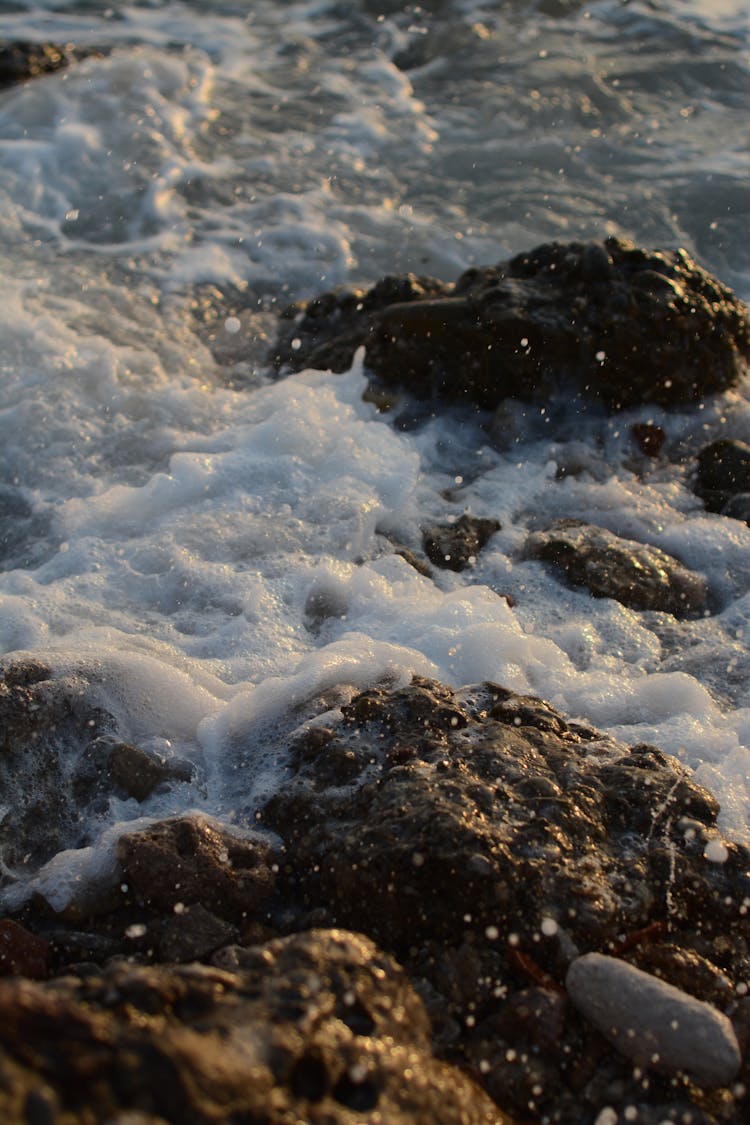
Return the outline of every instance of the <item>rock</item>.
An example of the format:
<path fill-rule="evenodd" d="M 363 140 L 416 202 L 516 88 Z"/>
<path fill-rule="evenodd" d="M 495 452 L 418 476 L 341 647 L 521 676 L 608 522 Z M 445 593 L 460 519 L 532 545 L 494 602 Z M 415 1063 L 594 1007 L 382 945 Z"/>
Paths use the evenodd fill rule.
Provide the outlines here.
<path fill-rule="evenodd" d="M 155 941 L 159 960 L 184 963 L 205 958 L 218 949 L 235 941 L 238 936 L 236 929 L 207 910 L 201 903 L 197 902 L 190 906 L 178 909 L 172 915 L 159 920 L 148 931 L 149 941 Z"/>
<path fill-rule="evenodd" d="M 84 684 L 73 676 L 53 678 L 47 668 L 35 661 L 13 663 L 3 668 L 0 683 L 0 784 L 5 810 L 0 829 L 0 858 L 7 869 L 34 869 L 62 850 L 91 843 L 83 826 L 98 814 L 106 812 L 109 793 L 101 739 L 114 725 L 111 716 L 87 703 Z"/>
<path fill-rule="evenodd" d="M 744 498 L 750 491 L 750 446 L 740 440 L 722 439 L 709 444 L 701 450 L 697 459 L 697 470 L 694 489 L 709 511 L 730 514 L 727 509 L 733 500 L 739 500 L 744 513 Z M 745 518 L 741 513 L 737 518 Z"/>
<path fill-rule="evenodd" d="M 649 402 L 666 406 L 690 403 L 734 385 L 746 369 L 750 355 L 750 316 L 735 294 L 699 267 L 684 251 L 646 251 L 617 238 L 599 242 L 549 243 L 494 267 L 470 268 L 452 285 L 428 278 L 387 278 L 368 291 L 330 293 L 291 310 L 270 357 L 279 369 L 300 370 L 309 366 L 348 370 L 357 347 L 365 345 L 367 366 L 384 385 L 402 385 L 418 397 L 442 397 L 494 409 L 506 398 L 545 401 L 562 386 L 584 400 L 600 400 L 614 410 Z"/>
<path fill-rule="evenodd" d="M 128 743 L 117 742 L 113 745 L 109 756 L 108 767 L 112 781 L 130 796 L 141 802 L 148 798 L 158 786 L 170 781 L 191 781 L 195 771 L 191 764 L 180 759 L 170 760 L 149 753 Z"/>
<path fill-rule="evenodd" d="M 631 749 L 566 720 L 548 704 L 490 684 L 458 694 L 418 677 L 410 687 L 390 692 L 376 689 L 358 695 L 320 739 L 301 740 L 291 748 L 290 775 L 282 791 L 265 805 L 261 820 L 281 835 L 287 851 L 279 876 L 279 891 L 323 912 L 328 923 L 357 926 L 407 960 L 409 948 L 425 940 L 459 945 L 469 933 L 484 936 L 488 926 L 501 943 L 511 934 L 535 945 L 534 956 L 556 973 L 558 940 L 539 940 L 542 919 L 555 919 L 581 948 L 603 948 L 621 932 L 642 928 L 669 907 L 720 925 L 732 912 L 722 901 L 744 895 L 743 850 L 731 852 L 725 865 L 707 865 L 698 836 L 688 838 L 676 825 L 684 815 L 707 827 L 715 822 L 717 803 L 674 761 L 648 745 Z M 663 867 L 667 853 L 674 857 L 668 870 Z"/>
<path fill-rule="evenodd" d="M 271 849 L 259 839 L 238 835 L 204 817 L 196 816 L 179 817 L 158 822 L 140 831 L 125 834 L 118 840 L 117 855 L 130 898 L 154 912 L 172 917 L 175 907 L 200 904 L 220 918 L 232 921 L 255 912 L 271 893 L 274 883 Z"/>
<path fill-rule="evenodd" d="M 463 513 L 454 523 L 428 526 L 423 529 L 423 543 L 425 552 L 432 563 L 437 566 L 455 571 L 462 571 L 475 560 L 478 553 L 486 544 L 491 536 L 502 527 L 497 520 L 476 517 Z"/>
<path fill-rule="evenodd" d="M 738 1073 L 742 1061 L 737 1039 L 729 1019 L 714 1007 L 620 960 L 597 953 L 589 953 L 573 961 L 566 976 L 566 986 L 571 1000 L 590 1022 L 624 1055 L 640 1065 L 660 1069 L 670 1073 L 686 1072 L 701 1087 L 727 1086 Z"/>
<path fill-rule="evenodd" d="M 744 980 L 750 970 L 750 939 L 737 905 L 750 898 L 747 850 L 728 843 L 726 862 L 712 865 L 705 857 L 705 839 L 713 833 L 718 805 L 677 763 L 646 743 L 630 749 L 581 724 L 568 722 L 546 702 L 488 684 L 457 692 L 417 677 L 407 689 L 365 691 L 343 707 L 340 720 L 328 711 L 325 729 L 313 726 L 291 746 L 285 787 L 262 809 L 262 820 L 284 840 L 275 898 L 289 906 L 284 926 L 346 925 L 368 934 L 400 959 L 428 1004 L 439 1043 L 472 1070 L 504 1111 L 523 1120 L 530 1114 L 574 1125 L 612 1104 L 621 1116 L 629 1105 L 673 1103 L 700 1120 L 695 1100 L 669 1088 L 670 1077 L 654 1076 L 647 1096 L 630 1060 L 617 1054 L 585 1027 L 558 991 L 571 960 L 582 949 L 610 950 L 626 935 L 660 920 L 673 950 L 661 962 L 703 1000 L 719 997 L 723 979 Z"/>
<path fill-rule="evenodd" d="M 21 975 L 34 979 L 44 979 L 48 976 L 51 959 L 51 947 L 48 941 L 30 932 L 14 921 L 6 918 L 0 920 L 0 975 Z"/>
<path fill-rule="evenodd" d="M 77 59 L 92 55 L 98 56 L 102 52 L 91 48 L 74 48 L 71 44 L 60 45 L 19 41 L 0 42 L 0 88 L 22 83 L 65 67 Z"/>
<path fill-rule="evenodd" d="M 706 612 L 708 587 L 705 577 L 690 570 L 658 548 L 622 538 L 602 528 L 583 524 L 575 520 L 556 520 L 547 530 L 533 533 L 528 537 L 523 552 L 525 556 L 552 564 L 572 586 L 584 586 L 595 597 L 610 597 L 633 609 L 663 611 L 679 617 L 695 616 Z"/>
<path fill-rule="evenodd" d="M 98 974 L 60 978 L 39 986 L 27 981 L 0 981 L 0 1114 L 5 1121 L 57 1121 L 58 1106 L 65 1106 L 65 1121 L 189 1122 L 198 1125 L 227 1121 L 275 1125 L 298 1120 L 314 1125 L 347 1125 L 356 1120 L 411 1125 L 418 1120 L 443 1125 L 511 1125 L 510 1121 L 462 1071 L 433 1057 L 426 1012 L 400 967 L 364 937 L 340 932 L 313 931 L 248 951 L 244 968 L 235 973 L 199 966 L 171 968 L 114 964 Z M 27 1114 L 33 1100 L 35 1117 Z"/>
<path fill-rule="evenodd" d="M 666 439 L 666 433 L 662 427 L 651 423 L 634 423 L 631 427 L 631 435 L 644 455 L 651 458 L 658 458 Z"/>

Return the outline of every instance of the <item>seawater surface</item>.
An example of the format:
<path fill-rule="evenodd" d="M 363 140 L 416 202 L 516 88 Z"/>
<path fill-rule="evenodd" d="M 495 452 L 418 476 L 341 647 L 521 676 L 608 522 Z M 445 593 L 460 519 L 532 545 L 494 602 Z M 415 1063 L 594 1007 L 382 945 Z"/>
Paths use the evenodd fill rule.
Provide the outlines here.
<path fill-rule="evenodd" d="M 612 416 L 529 409 L 512 444 L 493 443 L 482 419 L 463 412 L 402 431 L 365 400 L 360 358 L 344 376 L 315 371 L 275 381 L 263 365 L 276 308 L 334 286 L 407 270 L 452 279 L 469 264 L 493 262 L 544 240 L 624 235 L 648 246 L 684 246 L 746 299 L 750 294 L 750 16 L 744 3 L 701 0 L 499 3 L 459 0 L 407 6 L 390 0 L 94 3 L 19 1 L 0 12 L 0 36 L 102 49 L 66 70 L 0 93 L 0 645 L 6 661 L 32 656 L 76 680 L 87 700 L 114 715 L 121 738 L 195 762 L 199 778 L 145 801 L 112 800 L 107 814 L 82 827 L 78 845 L 40 870 L 6 872 L 8 902 L 35 884 L 60 906 L 81 874 L 95 870 L 123 823 L 193 807 L 240 825 L 252 824 L 259 799 L 283 779 L 282 741 L 323 698 L 331 705 L 359 687 L 429 674 L 457 686 L 488 678 L 537 695 L 629 742 L 652 741 L 683 759 L 722 800 L 722 830 L 750 843 L 750 527 L 706 512 L 689 487 L 690 460 L 716 436 L 749 437 L 750 407 L 746 385 L 679 414 L 647 408 Z M 519 559 L 526 532 L 559 515 L 578 517 L 666 550 L 709 578 L 712 614 L 696 623 L 636 612 L 561 586 L 537 563 Z M 466 512 L 498 518 L 503 526 L 469 571 L 424 578 L 393 550 L 393 540 L 418 549 L 421 525 Z M 628 435 L 633 421 L 655 422 L 667 430 L 669 462 L 638 459 Z"/>

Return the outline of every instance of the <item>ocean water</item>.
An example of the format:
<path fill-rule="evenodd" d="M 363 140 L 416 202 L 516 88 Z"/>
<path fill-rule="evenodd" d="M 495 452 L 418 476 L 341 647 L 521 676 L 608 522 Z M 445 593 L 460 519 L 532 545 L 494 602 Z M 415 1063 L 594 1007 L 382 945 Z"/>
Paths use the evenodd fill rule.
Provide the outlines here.
<path fill-rule="evenodd" d="M 389 0 L 261 0 L 257 2 L 16 0 L 0 7 L 0 36 L 99 47 L 103 54 L 0 95 L 0 643 L 5 662 L 35 656 L 115 718 L 119 736 L 160 754 L 191 759 L 198 777 L 144 801 L 112 799 L 47 866 L 5 871 L 5 901 L 16 904 L 34 886 L 59 907 L 104 864 L 123 825 L 192 808 L 247 827 L 264 795 L 283 782 L 283 740 L 311 714 L 366 686 L 427 674 L 458 686 L 488 678 L 537 695 L 629 742 L 653 741 L 691 766 L 722 802 L 721 831 L 750 844 L 750 527 L 706 512 L 690 488 L 690 459 L 716 436 L 750 437 L 747 385 L 682 412 L 642 409 L 611 417 L 529 409 L 510 442 L 493 442 L 482 417 L 437 416 L 405 431 L 365 400 L 361 357 L 344 376 L 317 371 L 275 381 L 263 363 L 277 308 L 342 283 L 371 283 L 385 272 L 410 270 L 451 279 L 471 263 L 493 262 L 545 240 L 623 235 L 649 246 L 684 246 L 746 299 L 750 296 L 750 16 L 740 0 L 442 1 L 409 6 Z M 663 548 L 709 579 L 712 612 L 697 623 L 637 612 L 564 586 L 519 553 L 528 531 L 560 515 L 578 517 Z M 499 519 L 502 527 L 469 570 L 424 578 L 394 552 L 394 541 L 418 549 L 422 523 L 451 520 L 466 511 Z M 664 426 L 670 463 L 639 459 L 628 435 L 635 420 Z"/>

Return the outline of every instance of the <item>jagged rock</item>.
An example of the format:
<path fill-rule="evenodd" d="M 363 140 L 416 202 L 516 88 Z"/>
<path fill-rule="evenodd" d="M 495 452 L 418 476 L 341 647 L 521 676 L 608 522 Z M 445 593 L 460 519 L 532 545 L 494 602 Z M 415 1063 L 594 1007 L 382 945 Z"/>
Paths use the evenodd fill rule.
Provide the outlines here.
<path fill-rule="evenodd" d="M 704 576 L 690 570 L 658 548 L 622 538 L 605 529 L 583 524 L 575 520 L 563 519 L 554 522 L 548 530 L 531 533 L 524 547 L 524 557 L 542 560 L 553 565 L 572 586 L 585 586 L 593 596 L 612 598 L 633 609 L 668 612 L 678 617 L 695 616 L 703 613 L 707 607 L 708 585 Z"/>
<path fill-rule="evenodd" d="M 270 357 L 279 369 L 299 370 L 309 366 L 347 370 L 357 346 L 366 346 L 366 364 L 384 385 L 403 385 L 418 397 L 438 396 L 494 408 L 505 399 L 546 400 L 562 383 L 584 399 L 600 400 L 613 409 L 647 403 L 670 405 L 690 403 L 735 384 L 750 360 L 750 319 L 747 309 L 730 290 L 694 263 L 684 251 L 646 251 L 618 238 L 599 242 L 547 243 L 497 266 L 469 269 L 452 285 L 422 277 L 387 278 L 368 291 L 330 293 L 292 309 Z"/>
<path fill-rule="evenodd" d="M 357 926 L 401 955 L 419 940 L 462 941 L 467 932 L 484 934 L 485 926 L 496 927 L 501 941 L 512 932 L 537 946 L 542 919 L 551 917 L 583 948 L 602 948 L 622 930 L 638 929 L 681 904 L 688 919 L 700 913 L 705 927 L 732 913 L 721 896 L 737 901 L 745 852 L 739 848 L 724 865 L 706 863 L 699 831 L 687 836 L 675 826 L 682 816 L 692 818 L 710 836 L 719 806 L 677 763 L 650 746 L 628 748 L 566 721 L 549 705 L 490 684 L 457 695 L 434 683 L 416 679 L 411 687 L 397 691 L 368 690 L 344 707 L 340 724 L 314 728 L 292 748 L 292 777 L 263 810 L 262 821 L 280 834 L 286 846 L 280 889 L 325 912 L 330 923 Z M 674 854 L 668 886 L 663 868 L 666 854 Z M 540 949 L 551 951 L 557 942 L 543 941 Z"/>
<path fill-rule="evenodd" d="M 408 689 L 364 691 L 323 728 L 313 726 L 291 748 L 289 780 L 262 811 L 262 820 L 282 837 L 284 849 L 276 895 L 296 909 L 287 919 L 288 926 L 347 925 L 369 934 L 398 957 L 418 984 L 445 1049 L 471 1066 L 503 1109 L 521 1118 L 533 1101 L 536 1114 L 571 1124 L 594 1118 L 605 1104 L 624 1109 L 645 1096 L 629 1062 L 600 1039 L 587 1046 L 592 1031 L 552 993 L 558 993 L 571 959 L 588 950 L 610 953 L 627 933 L 647 929 L 634 951 L 648 965 L 648 937 L 656 921 L 667 931 L 671 951 L 661 962 L 700 1000 L 731 1005 L 731 989 L 722 993 L 721 980 L 745 980 L 750 970 L 750 943 L 741 910 L 750 897 L 747 850 L 728 842 L 725 863 L 708 862 L 705 841 L 715 834 L 716 802 L 678 763 L 647 744 L 628 748 L 580 724 L 566 722 L 549 704 L 489 684 L 457 693 L 417 678 Z M 649 1105 L 671 1104 L 698 1113 L 692 1094 L 670 1090 L 668 1077 L 655 1076 L 648 1095 Z M 542 1050 L 547 1022 L 556 1030 Z"/>
<path fill-rule="evenodd" d="M 175 907 L 199 904 L 224 919 L 231 921 L 253 913 L 270 894 L 274 884 L 271 849 L 264 841 L 236 834 L 204 817 L 183 816 L 158 822 L 140 831 L 125 834 L 118 840 L 117 855 L 130 898 L 154 912 L 171 916 Z"/>
<path fill-rule="evenodd" d="M 492 519 L 485 519 L 464 514 L 452 523 L 443 525 L 433 525 L 423 528 L 423 544 L 425 552 L 434 565 L 456 571 L 462 571 L 473 561 L 492 535 L 501 528 L 499 521 Z"/>
<path fill-rule="evenodd" d="M 190 781 L 194 775 L 194 767 L 189 763 L 181 759 L 170 760 L 150 753 L 128 743 L 116 742 L 112 747 L 109 755 L 108 768 L 112 781 L 130 796 L 141 802 L 151 795 L 159 785 L 172 781 Z"/>
<path fill-rule="evenodd" d="M 748 499 L 750 492 L 750 446 L 740 440 L 720 439 L 703 448 L 697 457 L 697 469 L 694 489 L 709 511 L 730 515 L 734 518 L 747 519 Z"/>
<path fill-rule="evenodd" d="M 573 961 L 566 976 L 566 987 L 571 1000 L 620 1052 L 640 1065 L 672 1073 L 687 1072 L 699 1086 L 726 1086 L 736 1077 L 741 1065 L 739 1045 L 730 1020 L 714 1007 L 619 959 L 595 953 L 589 953 Z"/>
<path fill-rule="evenodd" d="M 90 842 L 83 826 L 97 812 L 105 812 L 108 798 L 105 763 L 101 750 L 103 739 L 113 724 L 111 716 L 87 703 L 83 684 L 73 676 L 53 678 L 45 666 L 35 661 L 13 663 L 3 668 L 0 680 L 0 789 L 5 810 L 0 829 L 0 854 L 7 869 L 34 869 L 65 848 L 82 846 Z"/>
<path fill-rule="evenodd" d="M 438 1125 L 511 1125 L 510 1121 L 464 1073 L 432 1056 L 426 1012 L 400 967 L 361 935 L 323 931 L 299 935 L 248 951 L 238 973 L 208 967 L 146 968 L 121 963 L 79 979 L 69 975 L 38 986 L 27 981 L 0 981 L 0 1113 L 5 1121 L 164 1121 L 211 1125 L 227 1121 L 274 1125 L 303 1120 L 311 1125 L 346 1125 L 356 1121 L 399 1123 L 434 1122 Z"/>

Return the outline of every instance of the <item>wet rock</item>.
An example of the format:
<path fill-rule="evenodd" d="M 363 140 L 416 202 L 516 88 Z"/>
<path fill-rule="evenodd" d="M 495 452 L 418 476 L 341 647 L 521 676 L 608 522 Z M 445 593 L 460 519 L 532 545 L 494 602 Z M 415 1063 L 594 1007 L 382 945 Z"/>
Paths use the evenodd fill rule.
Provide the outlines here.
<path fill-rule="evenodd" d="M 176 908 L 200 904 L 220 918 L 230 921 L 255 912 L 273 890 L 272 854 L 269 846 L 261 840 L 235 834 L 201 816 L 184 816 L 158 822 L 142 830 L 123 835 L 118 842 L 117 853 L 123 878 L 131 899 L 153 911 L 171 916 Z"/>
<path fill-rule="evenodd" d="M 238 935 L 236 928 L 218 918 L 198 902 L 188 907 L 180 906 L 171 916 L 160 920 L 149 928 L 149 941 L 155 941 L 159 960 L 184 963 L 204 959 L 220 947 L 228 945 L 237 939 Z"/>
<path fill-rule="evenodd" d="M 66 67 L 76 60 L 91 55 L 100 55 L 100 51 L 89 48 L 74 48 L 71 44 L 59 45 L 48 43 L 36 43 L 20 41 L 0 41 L 0 88 L 12 86 Z"/>
<path fill-rule="evenodd" d="M 310 365 L 346 371 L 358 346 L 366 346 L 366 365 L 384 385 L 403 385 L 417 396 L 468 401 L 492 410 L 505 399 L 546 400 L 562 385 L 585 400 L 600 400 L 613 409 L 653 402 L 666 406 L 694 402 L 735 384 L 750 360 L 750 319 L 746 308 L 731 291 L 698 266 L 684 251 L 647 251 L 613 237 L 603 242 L 548 243 L 494 267 L 471 268 L 453 286 L 427 278 L 387 278 L 367 292 L 330 293 L 292 310 L 271 357 L 279 369 L 300 370 Z"/>
<path fill-rule="evenodd" d="M 741 1060 L 737 1039 L 729 1019 L 715 1008 L 662 981 L 618 959 L 591 952 L 574 960 L 566 975 L 566 987 L 571 1000 L 580 1010 L 620 1052 L 640 1065 L 657 1068 L 670 1073 L 687 1072 L 698 1085 L 708 1087 L 728 1085 L 739 1071 Z"/>
<path fill-rule="evenodd" d="M 286 310 L 277 340 L 271 353 L 271 359 L 276 367 L 299 371 L 309 367 L 342 372 L 350 368 L 355 352 L 373 333 L 377 316 L 391 305 L 418 301 L 449 294 L 453 287 L 434 278 L 409 274 L 402 276 L 386 276 L 369 290 L 343 289 L 324 294 L 308 302 L 300 302 Z"/>
<path fill-rule="evenodd" d="M 419 986 L 444 1049 L 470 1067 L 506 1113 L 525 1118 L 533 1101 L 534 1115 L 577 1125 L 610 1104 L 619 1112 L 646 1099 L 649 1108 L 671 1102 L 699 1116 L 695 1097 L 670 1090 L 671 1076 L 654 1075 L 647 1096 L 630 1060 L 612 1050 L 564 1000 L 559 991 L 571 960 L 587 950 L 609 951 L 659 920 L 668 946 L 663 975 L 682 979 L 699 1000 L 732 1003 L 721 982 L 745 979 L 750 971 L 750 943 L 739 907 L 750 895 L 749 852 L 729 843 L 724 864 L 707 861 L 704 840 L 714 832 L 718 805 L 675 761 L 648 744 L 628 748 L 581 724 L 569 723 L 547 703 L 489 684 L 457 692 L 417 678 L 408 689 L 364 691 L 343 708 L 340 720 L 327 713 L 324 737 L 301 738 L 292 746 L 285 789 L 266 804 L 261 817 L 284 839 L 276 896 L 294 906 L 289 925 L 348 925 L 366 933 L 397 955 Z"/>
<path fill-rule="evenodd" d="M 666 433 L 662 427 L 651 423 L 634 423 L 631 427 L 631 433 L 634 440 L 643 454 L 651 458 L 658 458 L 666 439 Z"/>
<path fill-rule="evenodd" d="M 327 728 L 326 738 L 292 749 L 291 778 L 263 810 L 262 821 L 280 833 L 286 846 L 280 889 L 325 912 L 331 923 L 356 925 L 400 954 L 424 939 L 460 944 L 469 932 L 484 935 L 487 926 L 501 943 L 511 933 L 535 944 L 535 958 L 544 953 L 548 968 L 557 972 L 558 938 L 541 939 L 541 921 L 551 919 L 550 932 L 561 925 L 581 948 L 603 948 L 621 932 L 640 928 L 691 896 L 689 915 L 728 916 L 721 898 L 741 895 L 742 848 L 722 865 L 707 864 L 700 840 L 675 827 L 682 816 L 706 826 L 713 825 L 719 806 L 675 761 L 646 745 L 630 749 L 568 723 L 549 705 L 490 684 L 458 695 L 418 677 L 409 689 L 364 692 L 345 708 L 340 722 Z M 663 870 L 665 852 L 674 854 L 670 871 Z M 341 762 L 338 772 L 327 767 L 329 761 Z"/>
<path fill-rule="evenodd" d="M 48 941 L 30 932 L 11 919 L 0 919 L 0 975 L 21 975 L 34 979 L 45 979 L 48 974 L 51 961 L 51 947 Z"/>
<path fill-rule="evenodd" d="M 501 526 L 497 520 L 475 517 L 464 513 L 455 522 L 443 525 L 432 525 L 423 529 L 423 543 L 425 552 L 432 563 L 438 567 L 461 571 L 471 564 L 493 534 L 499 530 Z"/>
<path fill-rule="evenodd" d="M 128 743 L 117 742 L 111 748 L 108 764 L 109 772 L 113 782 L 130 796 L 141 802 L 151 795 L 159 785 L 172 781 L 182 781 L 189 782 L 194 776 L 194 769 L 190 763 L 179 759 L 171 760 L 152 754 Z"/>
<path fill-rule="evenodd" d="M 301 1120 L 314 1125 L 346 1125 L 354 1120 L 510 1125 L 509 1121 L 461 1071 L 433 1057 L 425 1011 L 400 967 L 363 937 L 340 932 L 311 932 L 257 948 L 239 973 L 197 966 L 170 969 L 119 964 L 83 978 L 68 976 L 38 986 L 26 981 L 0 981 L 0 1056 L 3 1072 L 0 1107 L 4 1121 L 28 1121 L 29 1098 L 42 1099 L 54 1121 L 58 1105 L 65 1105 L 65 1121 L 181 1121 L 200 1125 L 230 1120 L 272 1125 Z"/>
<path fill-rule="evenodd" d="M 750 446 L 740 440 L 720 439 L 703 448 L 697 457 L 697 469 L 694 489 L 709 511 L 734 515 L 728 508 L 734 501 L 742 505 L 740 513 L 733 518 L 744 518 L 745 498 L 750 492 Z"/>
<path fill-rule="evenodd" d="M 524 547 L 524 557 L 537 559 L 552 564 L 572 586 L 585 586 L 594 597 L 610 597 L 633 609 L 668 612 L 678 617 L 698 615 L 706 610 L 708 595 L 708 586 L 705 577 L 690 570 L 658 548 L 624 539 L 604 529 L 565 519 L 555 521 L 549 529 L 530 534 Z"/>
<path fill-rule="evenodd" d="M 100 740 L 113 724 L 111 716 L 87 703 L 84 684 L 73 676 L 53 678 L 46 667 L 37 661 L 13 663 L 3 669 L 0 681 L 0 790 L 5 808 L 0 828 L 0 852 L 7 876 L 13 869 L 33 870 L 63 849 L 89 844 L 84 824 L 98 812 L 106 812 L 108 796 L 105 761 L 100 753 Z"/>

